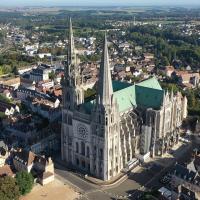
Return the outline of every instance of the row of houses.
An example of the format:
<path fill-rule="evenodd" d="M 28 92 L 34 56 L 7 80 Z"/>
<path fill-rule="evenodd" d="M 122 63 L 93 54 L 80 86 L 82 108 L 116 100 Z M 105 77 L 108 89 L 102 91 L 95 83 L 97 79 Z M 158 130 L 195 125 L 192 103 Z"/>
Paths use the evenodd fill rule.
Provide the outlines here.
<path fill-rule="evenodd" d="M 200 80 L 200 76 L 199 72 L 193 72 L 185 70 L 184 71 L 180 70 L 174 70 L 176 69 L 172 66 L 167 66 L 163 69 L 163 73 L 168 77 L 177 80 L 177 83 L 184 88 L 194 88 L 199 86 Z"/>
<path fill-rule="evenodd" d="M 0 169 L 0 177 L 5 176 L 9 176 L 14 177 L 17 172 L 25 171 L 32 174 L 36 182 L 40 183 L 41 185 L 45 185 L 53 181 L 54 179 L 54 164 L 51 158 L 46 158 L 43 156 L 38 155 L 30 151 L 20 149 L 16 150 L 13 149 L 9 151 L 7 147 L 3 141 L 0 141 L 0 164 L 1 162 Z"/>

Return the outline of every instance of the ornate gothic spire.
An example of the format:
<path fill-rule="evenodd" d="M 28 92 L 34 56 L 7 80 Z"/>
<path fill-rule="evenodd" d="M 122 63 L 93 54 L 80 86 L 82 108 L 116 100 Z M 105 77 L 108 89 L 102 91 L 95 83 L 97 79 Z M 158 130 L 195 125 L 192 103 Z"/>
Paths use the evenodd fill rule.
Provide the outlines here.
<path fill-rule="evenodd" d="M 110 70 L 109 57 L 108 53 L 107 38 L 105 33 L 104 46 L 101 63 L 100 68 L 99 78 L 98 85 L 98 99 L 97 99 L 99 104 L 105 105 L 109 105 L 111 104 L 111 100 L 113 92 L 112 82 Z"/>
<path fill-rule="evenodd" d="M 66 74 L 65 75 L 66 79 L 68 79 L 68 82 L 73 85 L 76 85 L 78 81 L 78 78 L 77 78 L 79 75 L 77 59 L 76 54 L 76 49 L 75 49 L 73 33 L 71 17 L 69 20 L 69 27 L 68 44 L 67 61 L 65 71 Z"/>
<path fill-rule="evenodd" d="M 69 31 L 68 46 L 68 63 L 69 65 L 74 63 L 73 62 L 74 58 L 75 59 L 74 55 L 75 57 L 75 50 L 74 39 L 73 35 L 72 22 L 70 17 L 69 22 Z"/>

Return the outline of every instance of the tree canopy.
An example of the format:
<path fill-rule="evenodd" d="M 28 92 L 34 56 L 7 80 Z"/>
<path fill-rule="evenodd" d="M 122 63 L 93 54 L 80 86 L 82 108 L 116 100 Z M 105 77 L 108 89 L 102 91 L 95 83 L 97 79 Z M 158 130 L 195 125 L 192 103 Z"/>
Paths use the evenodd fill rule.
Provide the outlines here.
<path fill-rule="evenodd" d="M 19 187 L 19 192 L 20 190 L 21 195 L 24 195 L 30 192 L 33 186 L 34 180 L 34 179 L 31 173 L 30 173 L 23 171 L 22 172 L 18 172 L 16 175 L 16 180 Z"/>
<path fill-rule="evenodd" d="M 19 188 L 17 184 L 15 179 L 11 177 L 7 176 L 0 178 L 0 199 L 5 200 L 18 200 L 20 196 Z"/>

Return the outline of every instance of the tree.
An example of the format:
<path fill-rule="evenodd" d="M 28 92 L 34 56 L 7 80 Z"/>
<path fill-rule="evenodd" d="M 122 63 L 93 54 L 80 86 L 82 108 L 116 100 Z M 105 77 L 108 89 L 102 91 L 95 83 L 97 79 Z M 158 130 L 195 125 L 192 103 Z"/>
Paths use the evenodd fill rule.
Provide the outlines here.
<path fill-rule="evenodd" d="M 162 63 L 164 66 L 168 66 L 169 65 L 169 61 L 167 57 L 165 56 L 161 58 Z"/>
<path fill-rule="evenodd" d="M 24 195 L 30 192 L 33 186 L 34 180 L 33 175 L 25 171 L 21 171 L 23 172 L 18 172 L 16 175 L 16 180 L 19 187 L 19 192 L 20 190 L 21 195 Z"/>
<path fill-rule="evenodd" d="M 7 176 L 0 178 L 0 199 L 5 200 L 18 200 L 20 196 L 19 188 L 17 184 L 16 185 L 16 180 L 14 178 Z"/>
<path fill-rule="evenodd" d="M 15 75 L 19 75 L 19 74 L 18 70 L 16 66 L 13 66 L 12 69 L 12 73 Z"/>
<path fill-rule="evenodd" d="M 56 73 L 55 75 L 54 71 L 51 71 L 49 74 L 49 79 L 54 80 L 56 77 Z"/>

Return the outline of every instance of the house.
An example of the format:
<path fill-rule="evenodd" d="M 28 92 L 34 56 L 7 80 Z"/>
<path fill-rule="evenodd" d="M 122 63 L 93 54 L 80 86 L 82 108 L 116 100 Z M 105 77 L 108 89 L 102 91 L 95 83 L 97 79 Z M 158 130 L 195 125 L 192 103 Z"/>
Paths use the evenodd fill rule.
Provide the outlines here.
<path fill-rule="evenodd" d="M 0 84 L 1 84 L 14 87 L 14 88 L 18 88 L 20 84 L 20 77 L 16 76 L 17 77 L 12 77 L 6 78 L 8 77 L 2 78 L 0 80 Z"/>
<path fill-rule="evenodd" d="M 136 70 L 133 72 L 133 76 L 137 77 L 141 75 L 142 74 L 142 70 L 140 69 L 141 70 Z"/>
<path fill-rule="evenodd" d="M 140 46 L 135 46 L 135 51 L 141 51 L 142 49 L 142 47 Z"/>
<path fill-rule="evenodd" d="M 173 66 L 166 66 L 164 72 L 167 77 L 171 77 L 171 76 L 174 71 L 175 70 Z"/>
<path fill-rule="evenodd" d="M 43 88 L 48 89 L 54 86 L 54 81 L 50 80 L 46 80 L 44 81 L 39 81 L 37 86 L 40 88 Z"/>
<path fill-rule="evenodd" d="M 27 97 L 38 97 L 47 99 L 50 98 L 47 94 L 35 91 L 35 90 L 28 89 L 26 88 L 20 87 L 16 90 L 16 94 L 17 98 L 23 101 L 25 101 Z"/>
<path fill-rule="evenodd" d="M 14 114 L 15 113 L 19 113 L 20 111 L 19 106 L 14 104 L 8 103 L 0 100 L 0 112 L 4 113 L 6 116 L 10 116 Z"/>
<path fill-rule="evenodd" d="M 58 87 L 54 87 L 52 91 L 51 92 L 54 96 L 59 97 L 63 96 L 62 95 L 62 89 L 59 85 Z"/>
<path fill-rule="evenodd" d="M 38 182 L 43 185 L 45 185 L 53 181 L 54 179 L 54 165 L 52 160 L 51 159 L 51 158 L 46 159 L 44 156 L 41 156 L 37 155 L 30 151 L 22 150 L 21 151 L 15 152 L 14 153 L 13 163 L 16 170 L 19 171 L 26 171 L 30 173 L 32 173 L 33 177 L 36 178 L 37 182 Z"/>
<path fill-rule="evenodd" d="M 33 166 L 33 162 L 35 158 L 35 154 L 30 151 L 18 151 L 20 152 L 15 152 L 14 155 L 13 162 L 14 166 L 17 171 L 25 171 L 30 172 Z"/>
<path fill-rule="evenodd" d="M 114 72 L 119 72 L 124 70 L 125 68 L 126 67 L 122 64 L 115 64 L 114 68 Z"/>
<path fill-rule="evenodd" d="M 40 156 L 36 156 L 36 157 L 34 161 L 34 165 L 32 169 L 33 176 L 35 173 L 36 175 L 36 176 L 38 180 L 38 181 L 41 185 L 45 185 L 53 181 L 54 179 L 54 166 L 53 162 L 51 158 L 46 159 L 45 157 Z"/>
<path fill-rule="evenodd" d="M 154 54 L 148 53 L 144 53 L 143 56 L 145 61 L 152 61 L 150 60 L 154 59 Z"/>
<path fill-rule="evenodd" d="M 172 76 L 178 78 L 178 83 L 186 87 L 191 85 L 191 87 L 197 87 L 199 84 L 200 77 L 199 73 L 191 73 L 187 71 L 174 71 L 172 74 Z"/>
<path fill-rule="evenodd" d="M 197 194 L 191 190 L 187 188 L 182 185 L 179 185 L 179 186 L 168 191 L 172 194 L 167 197 L 166 193 L 165 193 L 162 194 L 162 197 L 166 197 L 161 199 L 161 195 L 159 199 L 162 200 L 198 200 L 199 198 L 198 199 L 198 194 Z M 167 192 L 168 195 L 170 193 L 168 192 Z"/>
<path fill-rule="evenodd" d="M 27 102 L 26 103 L 29 108 L 31 108 L 32 111 L 39 114 L 48 119 L 51 121 L 57 118 L 61 115 L 60 104 L 59 98 L 53 101 L 51 101 L 46 99 L 40 98 L 33 98 L 29 97 L 31 98 L 27 98 Z"/>
<path fill-rule="evenodd" d="M 37 128 L 36 130 L 37 125 L 35 121 L 31 119 L 32 115 L 27 116 L 29 117 L 24 118 L 19 116 L 16 121 L 14 121 L 8 125 L 6 126 L 5 130 L 7 134 L 7 137 L 14 138 L 14 141 L 18 147 L 19 143 L 20 144 L 26 145 L 31 141 L 37 136 Z"/>
<path fill-rule="evenodd" d="M 42 59 L 46 57 L 51 57 L 52 56 L 51 53 L 40 53 L 36 55 L 40 56 L 38 57 Z"/>
<path fill-rule="evenodd" d="M 195 168 L 193 160 L 189 165 L 185 166 L 178 164 L 175 165 L 174 171 L 172 175 L 172 177 L 171 186 L 174 188 L 178 188 L 176 187 L 182 186 L 187 190 L 193 192 L 197 198 L 193 198 L 196 199 L 200 199 L 200 177 L 198 173 Z"/>
<path fill-rule="evenodd" d="M 21 75 L 32 70 L 33 66 L 25 66 L 27 67 L 20 68 L 18 71 L 19 74 Z"/>
<path fill-rule="evenodd" d="M 32 69 L 32 71 L 30 73 L 30 80 L 34 81 L 36 82 L 49 80 L 49 73 L 53 70 L 49 68 L 51 67 L 50 66 L 44 65 L 40 65 L 36 68 Z"/>
<path fill-rule="evenodd" d="M 60 85 L 63 75 L 64 77 L 64 72 L 59 72 L 61 73 L 57 73 L 55 78 L 54 79 L 55 83 L 59 84 Z"/>
<path fill-rule="evenodd" d="M 36 84 L 34 80 L 30 80 L 29 78 L 21 77 L 20 78 L 20 86 L 28 89 L 35 90 L 35 84 Z"/>
<path fill-rule="evenodd" d="M 3 85 L 0 85 L 0 90 L 0 94 L 8 99 L 11 99 L 13 95 L 13 89 L 11 89 L 8 87 L 1 87 Z"/>

